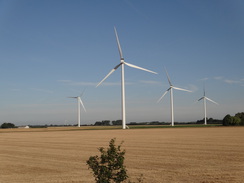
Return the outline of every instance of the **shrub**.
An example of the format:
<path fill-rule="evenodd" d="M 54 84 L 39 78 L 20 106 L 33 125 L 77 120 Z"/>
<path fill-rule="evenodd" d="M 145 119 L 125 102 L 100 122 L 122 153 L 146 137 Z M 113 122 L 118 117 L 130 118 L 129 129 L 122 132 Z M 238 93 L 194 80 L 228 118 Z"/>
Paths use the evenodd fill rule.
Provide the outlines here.
<path fill-rule="evenodd" d="M 11 123 L 3 123 L 1 126 L 1 128 L 15 128 L 15 125 Z"/>
<path fill-rule="evenodd" d="M 109 145 L 109 146 L 106 151 L 103 147 L 98 148 L 99 152 L 100 151 L 101 155 L 99 158 L 96 154 L 96 156 L 91 156 L 88 161 L 87 159 L 87 164 L 89 167 L 93 172 L 93 176 L 94 176 L 97 183 L 109 183 L 113 182 L 118 183 L 122 182 L 128 178 L 127 173 L 126 167 L 124 165 L 124 160 L 125 150 L 121 150 L 121 146 L 123 142 L 121 142 L 121 144 L 116 147 L 115 142 L 115 138 L 110 140 Z"/>

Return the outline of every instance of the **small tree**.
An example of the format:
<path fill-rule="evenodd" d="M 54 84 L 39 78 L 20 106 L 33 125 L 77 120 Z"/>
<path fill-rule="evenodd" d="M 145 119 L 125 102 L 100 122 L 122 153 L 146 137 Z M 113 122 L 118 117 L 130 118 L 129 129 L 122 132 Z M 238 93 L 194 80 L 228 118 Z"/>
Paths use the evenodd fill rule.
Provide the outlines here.
<path fill-rule="evenodd" d="M 227 126 L 231 125 L 232 121 L 232 118 L 229 114 L 225 116 L 223 120 L 223 125 L 225 126 Z"/>
<path fill-rule="evenodd" d="M 106 151 L 103 147 L 98 148 L 99 152 L 100 151 L 101 155 L 99 158 L 96 154 L 96 156 L 91 156 L 87 162 L 87 164 L 92 171 L 94 176 L 97 183 L 111 183 L 113 182 L 118 183 L 122 182 L 128 178 L 127 173 L 126 167 L 124 165 L 124 160 L 125 150 L 121 150 L 121 146 L 123 142 L 121 142 L 121 144 L 116 147 L 115 142 L 115 138 L 111 139 L 109 145 L 109 149 L 108 147 Z"/>
<path fill-rule="evenodd" d="M 1 126 L 1 128 L 15 128 L 15 125 L 12 123 L 3 123 Z"/>
<path fill-rule="evenodd" d="M 244 112 L 240 112 L 242 113 L 238 112 L 240 113 L 235 114 L 235 117 L 239 117 L 241 120 L 240 125 L 244 126 Z"/>

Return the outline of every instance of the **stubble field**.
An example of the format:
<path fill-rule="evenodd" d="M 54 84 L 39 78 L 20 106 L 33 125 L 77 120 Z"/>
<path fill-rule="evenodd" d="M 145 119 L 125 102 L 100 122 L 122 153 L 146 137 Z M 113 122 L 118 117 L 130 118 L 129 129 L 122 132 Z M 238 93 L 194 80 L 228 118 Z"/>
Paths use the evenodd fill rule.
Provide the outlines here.
<path fill-rule="evenodd" d="M 77 130 L 77 128 L 61 128 L 0 130 L 0 183 L 64 183 L 75 182 L 90 183 L 95 181 L 86 164 L 86 160 L 92 155 L 99 155 L 97 147 L 107 147 L 111 138 L 116 138 L 116 145 L 123 141 L 122 148 L 126 149 L 125 162 L 131 180 L 136 182 L 137 178 L 142 174 L 146 183 L 169 183 L 173 182 L 194 183 L 229 183 L 231 182 L 240 183 L 244 181 L 244 127 L 211 127 L 207 128 L 174 128 L 140 129 L 118 130 L 120 129 L 100 130 Z"/>

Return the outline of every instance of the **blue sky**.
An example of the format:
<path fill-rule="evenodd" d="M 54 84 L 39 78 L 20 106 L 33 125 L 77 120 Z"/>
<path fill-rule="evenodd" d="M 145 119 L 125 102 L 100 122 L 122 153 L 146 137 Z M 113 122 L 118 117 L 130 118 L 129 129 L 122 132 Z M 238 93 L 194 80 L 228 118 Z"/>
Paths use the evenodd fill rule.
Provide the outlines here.
<path fill-rule="evenodd" d="M 12 122 L 18 125 L 35 124 L 76 124 L 76 101 L 66 97 L 77 96 L 85 89 L 82 99 L 87 109 L 87 113 L 82 112 L 81 124 L 88 124 L 96 121 L 121 119 L 120 84 L 120 73 L 119 69 L 110 76 L 104 84 L 95 89 L 96 84 L 120 61 L 113 27 L 116 26 L 124 56 L 127 62 L 158 72 L 158 76 L 153 74 L 131 68 L 125 66 L 127 122 L 156 121 L 170 121 L 170 115 L 169 94 L 166 95 L 160 103 L 155 103 L 169 86 L 163 67 L 167 67 L 172 83 L 176 86 L 194 91 L 190 93 L 174 90 L 175 121 L 195 121 L 203 118 L 203 102 L 194 103 L 203 95 L 203 84 L 205 83 L 207 96 L 220 104 L 207 103 L 208 117 L 221 119 L 226 115 L 244 111 L 244 76 L 243 72 L 244 64 L 244 2 L 240 0 L 209 0 L 203 1 L 187 0 L 183 1 L 179 0 L 166 1 L 158 0 L 107 0 L 103 1 L 95 0 L 87 1 L 79 0 L 0 0 L 0 80 L 1 86 L 0 101 L 0 123 L 7 122 Z"/>

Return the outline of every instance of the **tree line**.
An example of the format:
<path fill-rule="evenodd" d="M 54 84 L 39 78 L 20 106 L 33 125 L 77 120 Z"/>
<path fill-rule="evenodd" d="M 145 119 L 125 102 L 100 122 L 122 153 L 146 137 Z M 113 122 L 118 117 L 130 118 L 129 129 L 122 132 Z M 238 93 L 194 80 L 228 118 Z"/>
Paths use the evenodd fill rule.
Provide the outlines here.
<path fill-rule="evenodd" d="M 95 122 L 94 126 L 103 126 L 118 125 L 122 125 L 122 120 L 116 120 L 111 122 L 110 120 L 102 120 L 104 121 L 99 121 Z"/>
<path fill-rule="evenodd" d="M 111 125 L 118 126 L 122 125 L 122 120 L 111 121 L 109 120 L 104 120 L 102 121 L 98 121 L 94 123 L 94 126 L 109 126 Z M 128 125 L 169 125 L 172 123 L 170 122 L 165 122 L 154 121 L 150 122 L 132 122 L 126 124 Z M 174 123 L 180 125 L 189 124 L 204 124 L 204 119 L 200 120 L 195 121 L 197 122 L 176 122 Z M 211 118 L 207 119 L 208 124 L 222 124 L 222 122 L 223 120 L 216 119 Z"/>
<path fill-rule="evenodd" d="M 210 124 L 223 124 L 223 126 L 244 126 L 244 112 L 239 112 L 232 116 L 229 114 L 226 115 L 222 120 L 210 118 L 207 119 L 207 123 Z M 95 122 L 94 126 L 109 126 L 111 125 L 118 126 L 122 125 L 122 120 L 116 120 L 112 121 L 108 120 L 102 120 L 104 121 L 99 121 Z M 152 122 L 131 122 L 127 125 L 168 125 L 171 123 L 169 122 L 164 122 L 154 121 Z M 180 125 L 183 124 L 204 124 L 204 119 L 200 120 L 195 121 L 197 122 L 176 122 L 174 123 Z M 0 127 L 1 128 L 17 128 L 14 123 L 10 123 L 4 122 Z M 34 125 L 29 125 L 30 128 L 41 128 L 48 127 L 48 125 Z M 66 126 L 64 125 L 49 125 L 50 126 Z M 69 126 L 71 125 L 66 125 Z M 73 125 L 76 126 L 78 125 Z"/>
<path fill-rule="evenodd" d="M 221 120 L 219 119 L 207 118 L 207 123 L 210 124 L 221 124 L 224 126 L 244 126 L 244 112 L 238 112 L 240 113 L 236 113 L 235 116 L 227 115 Z M 95 122 L 94 126 L 101 126 L 118 125 L 122 125 L 122 120 L 111 121 L 109 120 L 102 120 L 104 121 L 99 121 Z M 151 122 L 131 122 L 127 124 L 129 125 L 168 125 L 171 123 L 169 122 L 164 122 L 155 121 Z M 174 123 L 180 125 L 183 124 L 204 124 L 204 119 L 200 120 L 195 121 L 197 122 L 176 122 Z"/>
<path fill-rule="evenodd" d="M 238 112 L 240 113 L 236 113 L 235 116 L 233 116 L 229 115 L 229 114 L 224 117 L 223 121 L 223 125 L 226 126 L 244 126 L 244 112 Z"/>

